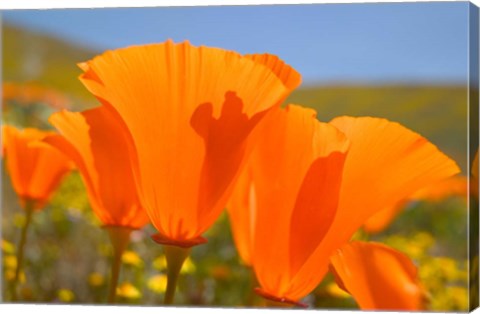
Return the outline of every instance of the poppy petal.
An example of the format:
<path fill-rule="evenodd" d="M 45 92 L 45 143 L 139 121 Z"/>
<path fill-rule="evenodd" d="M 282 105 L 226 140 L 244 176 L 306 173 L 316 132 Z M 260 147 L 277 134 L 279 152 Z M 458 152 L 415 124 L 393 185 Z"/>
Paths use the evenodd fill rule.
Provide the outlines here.
<path fill-rule="evenodd" d="M 295 276 L 295 284 L 303 286 L 297 297 L 302 297 L 313 289 L 322 279 L 328 268 L 328 260 L 331 253 L 350 239 L 354 232 L 364 224 L 366 220 L 377 212 L 394 205 L 414 192 L 424 187 L 454 175 L 460 171 L 456 163 L 438 150 L 434 145 L 418 134 L 398 124 L 381 118 L 363 117 L 358 118 L 350 117 L 340 117 L 329 122 L 347 135 L 351 145 L 345 163 L 341 189 L 339 207 L 331 227 L 321 243 Z M 309 278 L 308 284 L 304 278 Z"/>
<path fill-rule="evenodd" d="M 346 244 L 331 257 L 331 266 L 338 285 L 352 295 L 362 310 L 397 310 L 416 311 L 424 309 L 425 293 L 418 281 L 417 269 L 409 258 L 402 253 L 379 243 L 369 243 L 356 241 Z"/>
<path fill-rule="evenodd" d="M 364 231 L 371 233 L 377 233 L 383 231 L 395 218 L 410 201 L 438 201 L 451 196 L 458 196 L 467 197 L 467 180 L 465 176 L 454 176 L 430 185 L 417 191 L 405 199 L 400 201 L 389 208 L 380 211 L 368 219 L 364 226 Z"/>
<path fill-rule="evenodd" d="M 62 133 L 64 140 L 57 138 L 46 139 L 46 141 L 55 146 L 76 161 L 86 184 L 92 205 L 97 215 L 104 225 L 140 228 L 148 222 L 148 218 L 141 206 L 136 191 L 136 187 L 131 166 L 131 160 L 123 130 L 105 107 L 99 107 L 79 113 L 75 113 L 64 111 L 51 115 L 50 122 Z"/>
<path fill-rule="evenodd" d="M 468 188 L 467 187 L 467 178 L 464 176 L 454 176 L 437 182 L 419 190 L 412 194 L 409 198 L 413 200 L 417 200 L 438 201 L 452 196 L 456 196 L 467 197 Z"/>
<path fill-rule="evenodd" d="M 251 59 L 256 62 L 264 65 L 271 69 L 283 83 L 288 89 L 293 90 L 297 88 L 301 83 L 302 79 L 300 74 L 293 68 L 288 65 L 282 60 L 277 56 L 270 54 L 254 54 L 246 55 L 244 56 Z"/>
<path fill-rule="evenodd" d="M 31 145 L 42 140 L 53 133 L 30 128 L 19 130 L 11 126 L 2 125 L 2 133 L 3 143 L 6 160 L 6 164 L 12 183 L 14 189 L 22 201 L 22 206 L 24 206 L 26 201 L 35 201 L 35 209 L 41 209 L 51 196 L 54 191 L 60 183 L 62 178 L 73 168 L 72 162 L 61 153 L 55 149 L 46 145 Z"/>
<path fill-rule="evenodd" d="M 363 226 L 364 230 L 369 233 L 373 234 L 374 233 L 378 233 L 382 231 L 387 228 L 390 223 L 394 220 L 398 213 L 400 213 L 409 201 L 407 200 L 402 200 L 395 204 L 391 207 L 386 208 L 378 212 L 368 219 Z"/>
<path fill-rule="evenodd" d="M 169 245 L 178 246 L 184 248 L 189 248 L 197 245 L 206 243 L 207 241 L 208 240 L 203 237 L 199 237 L 185 241 L 178 241 L 172 240 L 161 235 L 161 234 L 158 233 L 151 236 L 152 240 L 153 240 L 157 243 L 164 245 Z"/>
<path fill-rule="evenodd" d="M 42 140 L 47 144 L 55 148 L 74 162 L 76 166 L 82 174 L 82 177 L 85 183 L 86 189 L 89 196 L 90 205 L 94 209 L 103 207 L 98 202 L 99 198 L 96 194 L 95 190 L 93 189 L 94 185 L 92 182 L 94 182 L 90 175 L 87 172 L 85 163 L 82 157 L 74 146 L 61 135 L 57 134 L 53 134 L 46 137 Z M 101 222 L 104 219 L 100 218 Z"/>
<path fill-rule="evenodd" d="M 329 229 L 337 210 L 344 163 L 346 155 L 346 150 L 348 146 L 346 137 L 341 132 L 327 124 L 319 123 L 316 133 L 323 138 L 317 142 L 319 146 L 324 146 L 316 152 L 321 156 L 313 161 L 308 170 L 299 189 L 292 214 L 291 218 L 290 245 L 290 273 L 294 274 L 303 264 L 309 257 L 322 240 Z"/>
<path fill-rule="evenodd" d="M 246 191 L 243 185 L 236 193 L 248 192 L 255 202 L 254 212 L 250 220 L 254 225 L 254 242 L 252 255 L 254 268 L 264 293 L 282 298 L 289 298 L 289 283 L 291 270 L 299 266 L 317 241 L 320 241 L 321 235 L 310 238 L 314 229 L 328 228 L 321 220 L 310 220 L 319 216 L 312 208 L 325 207 L 323 213 L 330 217 L 337 207 L 332 205 L 338 197 L 338 185 L 336 176 L 341 174 L 342 159 L 348 147 L 348 141 L 344 135 L 335 128 L 327 124 L 321 123 L 315 118 L 316 114 L 313 110 L 289 104 L 286 109 L 278 109 L 271 113 L 266 122 L 263 136 L 253 152 L 249 164 L 252 182 Z M 243 207 L 233 208 L 229 211 L 240 211 Z M 299 233 L 290 240 L 293 232 Z M 333 179 L 333 184 L 329 186 L 329 179 Z M 319 176 L 319 180 L 313 180 L 314 176 Z M 328 165 L 331 169 L 323 169 Z"/>
<path fill-rule="evenodd" d="M 442 153 L 436 147 L 421 136 L 396 123 L 384 119 L 365 117 L 361 118 L 345 117 L 335 118 L 331 123 L 345 133 L 352 142 L 352 146 L 345 167 L 345 177 L 342 189 L 341 207 L 351 209 L 342 212 L 343 218 L 349 217 L 348 220 L 354 220 L 369 217 L 374 213 L 401 200 L 420 189 L 454 175 L 460 171 L 455 162 Z M 361 210 L 352 210 L 355 208 L 361 208 Z"/>
<path fill-rule="evenodd" d="M 439 151 L 437 147 L 418 134 L 398 124 L 384 119 L 367 117 L 358 118 L 348 117 L 339 117 L 330 122 L 344 132 L 353 143 L 345 165 L 345 173 L 342 188 L 339 216 L 336 218 L 338 231 L 342 234 L 337 236 L 345 241 L 370 217 L 385 208 L 394 206 L 398 202 L 422 188 L 426 187 L 454 175 L 460 171 L 455 162 Z"/>
<path fill-rule="evenodd" d="M 10 176 L 13 187 L 17 194 L 22 195 L 27 193 L 30 177 L 34 170 L 36 157 L 34 154 L 39 151 L 30 150 L 30 154 L 29 152 L 25 136 L 22 137 L 20 131 L 13 127 L 8 125 L 2 125 L 2 138 L 6 161 L 7 169 Z M 37 135 L 30 131 L 30 137 L 38 140 L 42 138 L 42 134 L 38 131 Z"/>
<path fill-rule="evenodd" d="M 254 228 L 255 223 L 256 203 L 255 189 L 252 180 L 252 173 L 251 168 L 247 165 L 235 185 L 234 191 L 227 205 L 227 209 L 231 228 L 235 245 L 242 261 L 248 266 L 252 266 L 252 259 Z"/>
<path fill-rule="evenodd" d="M 178 44 L 169 41 L 165 43 L 130 47 L 107 52 L 80 66 L 85 72 L 81 78 L 84 85 L 107 106 L 118 112 L 131 134 L 135 148 L 138 152 L 138 169 L 134 169 L 142 200 L 154 225 L 164 236 L 178 240 L 186 240 L 196 238 L 207 229 L 221 212 L 246 157 L 250 147 L 246 140 L 262 114 L 287 96 L 290 90 L 268 67 L 233 52 L 215 48 L 193 46 L 186 42 Z M 218 168 L 224 171 L 220 177 Z M 233 126 L 238 132 L 232 134 Z"/>

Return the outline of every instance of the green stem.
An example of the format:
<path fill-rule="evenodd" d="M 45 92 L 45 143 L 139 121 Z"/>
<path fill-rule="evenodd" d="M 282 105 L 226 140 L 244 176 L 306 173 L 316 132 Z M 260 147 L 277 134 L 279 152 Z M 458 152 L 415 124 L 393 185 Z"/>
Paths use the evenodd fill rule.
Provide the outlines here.
<path fill-rule="evenodd" d="M 125 250 L 128 245 L 130 233 L 131 233 L 132 229 L 124 227 L 109 226 L 105 227 L 109 233 L 109 234 L 113 249 L 113 258 L 112 263 L 110 283 L 108 297 L 107 302 L 110 304 L 114 304 L 116 297 L 116 291 L 118 283 L 121 264 L 121 258 Z"/>
<path fill-rule="evenodd" d="M 258 285 L 258 283 L 254 269 L 250 266 L 248 266 L 250 274 L 249 286 L 247 300 L 246 306 L 252 307 L 254 305 L 256 294 L 254 291 L 254 290 Z"/>
<path fill-rule="evenodd" d="M 34 211 L 33 206 L 33 202 L 27 201 L 25 205 L 25 216 L 26 218 L 23 226 L 22 226 L 20 242 L 19 242 L 16 259 L 17 263 L 14 278 L 10 287 L 12 301 L 18 301 L 17 291 L 17 287 L 22 268 L 23 265 L 24 251 L 27 239 L 27 232 L 31 222 L 33 213 Z"/>
<path fill-rule="evenodd" d="M 167 265 L 167 287 L 164 298 L 164 304 L 168 305 L 173 304 L 178 278 L 183 264 L 186 259 L 190 254 L 191 248 L 184 248 L 176 246 L 164 245 L 164 252 L 166 257 Z"/>

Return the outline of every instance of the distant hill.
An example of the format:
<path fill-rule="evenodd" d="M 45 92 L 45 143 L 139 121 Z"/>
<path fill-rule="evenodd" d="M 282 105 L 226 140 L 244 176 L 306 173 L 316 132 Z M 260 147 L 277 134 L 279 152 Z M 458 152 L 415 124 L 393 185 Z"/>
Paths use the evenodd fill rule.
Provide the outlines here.
<path fill-rule="evenodd" d="M 21 82 L 28 81 L 35 81 L 67 93 L 75 98 L 79 98 L 79 102 L 93 102 L 94 98 L 90 95 L 79 81 L 78 76 L 81 72 L 76 64 L 90 59 L 98 53 L 87 49 L 66 43 L 61 40 L 39 33 L 23 29 L 9 25 L 2 24 L 2 33 L 3 41 L 2 45 L 3 71 L 2 75 L 4 80 Z"/>
<path fill-rule="evenodd" d="M 372 116 L 383 117 L 401 123 L 426 137 L 435 144 L 443 151 L 455 159 L 462 169 L 466 171 L 467 123 L 467 86 L 394 86 L 321 86 L 301 89 L 291 95 L 287 101 L 316 108 L 319 120 L 328 121 L 334 117 L 342 115 L 361 116 Z"/>
<path fill-rule="evenodd" d="M 384 117 L 401 123 L 427 137 L 449 155 L 453 157 L 465 171 L 466 167 L 467 90 L 465 86 L 393 86 L 318 86 L 301 88 L 295 91 L 287 101 L 316 108 L 319 120 L 328 121 L 337 115 L 351 115 L 356 116 L 367 115 Z M 34 80 L 74 97 L 77 110 L 97 103 L 80 83 L 77 77 L 81 73 L 75 64 L 89 59 L 98 53 L 42 34 L 3 24 L 3 78 L 8 81 L 17 81 Z"/>

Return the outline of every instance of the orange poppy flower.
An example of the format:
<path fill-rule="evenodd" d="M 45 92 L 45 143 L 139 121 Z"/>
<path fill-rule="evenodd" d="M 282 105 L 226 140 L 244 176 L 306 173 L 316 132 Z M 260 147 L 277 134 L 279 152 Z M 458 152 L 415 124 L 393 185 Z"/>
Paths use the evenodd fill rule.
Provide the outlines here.
<path fill-rule="evenodd" d="M 257 145 L 230 201 L 229 212 L 236 242 L 242 256 L 247 264 L 252 264 L 261 287 L 257 292 L 271 299 L 295 303 L 296 295 L 292 295 L 291 279 L 313 252 L 317 243 L 324 237 L 336 213 L 343 166 L 349 143 L 344 134 L 331 125 L 317 121 L 315 110 L 289 105 L 285 110 L 279 109 L 270 116 L 261 142 Z"/>
<path fill-rule="evenodd" d="M 412 201 L 439 201 L 448 197 L 455 196 L 467 197 L 467 178 L 464 176 L 454 176 L 435 183 L 419 190 L 415 192 L 407 198 L 400 201 L 389 208 L 384 209 L 368 219 L 364 225 L 364 230 L 369 233 L 377 233 L 383 231 L 404 208 Z"/>
<path fill-rule="evenodd" d="M 363 226 L 363 230 L 368 233 L 373 234 L 378 233 L 386 229 L 395 218 L 410 202 L 407 198 L 403 200 L 401 200 L 395 204 L 376 213 L 365 222 Z"/>
<path fill-rule="evenodd" d="M 101 107 L 78 113 L 63 111 L 53 114 L 49 120 L 58 130 L 61 135 L 54 135 L 47 137 L 44 141 L 55 147 L 74 161 L 80 171 L 86 186 L 91 205 L 96 215 L 104 226 L 125 227 L 136 229 L 143 227 L 149 220 L 138 199 L 125 136 L 122 129 L 106 108 Z"/>
<path fill-rule="evenodd" d="M 424 200 L 435 201 L 439 201 L 452 196 L 458 196 L 466 198 L 468 194 L 467 182 L 467 178 L 464 176 L 454 176 L 428 186 L 415 192 L 410 198 L 417 201 Z"/>
<path fill-rule="evenodd" d="M 140 197 L 153 224 L 159 233 L 153 237 L 156 242 L 187 247 L 206 241 L 200 236 L 217 218 L 223 208 L 256 137 L 255 127 L 272 107 L 279 105 L 300 82 L 300 75 L 276 57 L 268 55 L 242 56 L 234 52 L 215 48 L 193 46 L 186 42 L 178 44 L 168 41 L 164 43 L 130 47 L 107 52 L 85 63 L 79 64 L 85 73 L 81 77 L 82 83 L 110 110 L 118 113 L 118 119 L 124 121 L 124 131 L 129 134 L 129 152 L 134 158 L 132 166 Z"/>
<path fill-rule="evenodd" d="M 255 238 L 255 222 L 257 207 L 256 191 L 253 182 L 253 174 L 250 164 L 247 164 L 236 184 L 234 191 L 227 204 L 227 209 L 234 242 L 238 253 L 242 262 L 248 266 L 252 266 L 252 260 L 253 246 Z"/>
<path fill-rule="evenodd" d="M 51 136 L 44 140 L 54 146 L 75 161 L 81 173 L 86 186 L 91 205 L 95 213 L 109 233 L 114 251 L 114 256 L 108 302 L 113 303 L 115 299 L 120 268 L 121 257 L 128 244 L 131 231 L 142 227 L 150 220 L 141 204 L 137 192 L 131 162 L 131 156 L 128 150 L 127 137 L 121 124 L 122 120 L 115 117 L 115 112 L 111 112 L 105 107 L 99 107 L 79 113 L 63 111 L 52 115 L 49 120 L 59 131 L 63 135 Z"/>
<path fill-rule="evenodd" d="M 327 234 L 312 256 L 297 274 L 295 280 L 299 280 L 303 277 L 314 272 L 310 291 L 314 286 L 313 280 L 320 281 L 328 267 L 328 258 L 331 253 L 349 240 L 355 231 L 364 224 L 366 220 L 377 212 L 392 205 L 397 203 L 415 191 L 461 172 L 455 162 L 439 151 L 437 147 L 421 136 L 397 123 L 380 118 L 364 117 L 357 118 L 351 117 L 341 117 L 333 119 L 330 123 L 346 134 L 347 138 L 352 142 L 345 164 L 339 205 L 336 216 Z"/>
<path fill-rule="evenodd" d="M 408 257 L 402 253 L 379 243 L 371 243 L 355 241 L 344 245 L 331 256 L 331 268 L 338 285 L 353 296 L 362 310 L 388 310 L 393 311 L 397 310 L 412 311 L 425 309 L 426 293 L 419 282 L 416 267 Z"/>
<path fill-rule="evenodd" d="M 2 149 L 3 155 L 6 159 L 6 167 L 11 179 L 12 185 L 19 198 L 21 205 L 25 212 L 25 223 L 23 224 L 19 243 L 17 249 L 16 261 L 17 261 L 13 280 L 9 283 L 9 290 L 11 301 L 17 301 L 17 286 L 20 277 L 23 261 L 23 255 L 27 237 L 27 231 L 31 221 L 33 213 L 43 208 L 50 198 L 62 179 L 73 167 L 72 161 L 55 149 L 41 142 L 47 136 L 54 133 L 31 128 L 20 130 L 5 124 L 2 128 Z"/>
<path fill-rule="evenodd" d="M 70 100 L 59 92 L 32 82 L 25 83 L 3 82 L 3 103 L 10 101 L 15 101 L 21 105 L 27 105 L 35 103 L 44 103 L 55 109 L 59 109 L 68 108 L 70 105 Z"/>
<path fill-rule="evenodd" d="M 345 134 L 350 142 L 342 173 L 340 163 L 335 166 L 328 165 L 329 170 L 324 170 L 332 175 L 327 182 L 320 175 L 314 179 L 305 177 L 305 181 L 311 180 L 317 183 L 316 188 L 304 193 L 296 189 L 277 191 L 273 187 L 284 187 L 284 182 L 276 183 L 283 169 L 288 169 L 283 180 L 287 182 L 296 182 L 297 176 L 303 175 L 298 162 L 290 162 L 281 156 L 293 154 L 300 158 L 308 159 L 309 154 L 304 155 L 305 148 L 299 146 L 302 140 L 313 146 L 332 141 L 328 136 L 309 137 L 302 139 L 304 135 L 296 134 L 295 141 L 281 146 L 275 138 L 284 135 L 280 126 L 270 127 L 271 132 L 266 132 L 262 144 L 257 146 L 253 156 L 262 156 L 251 159 L 248 172 L 244 172 L 241 180 L 242 186 L 238 186 L 230 203 L 230 212 L 240 210 L 249 214 L 250 218 L 237 221 L 249 222 L 248 227 L 234 226 L 236 243 L 246 241 L 245 247 L 250 249 L 249 257 L 261 286 L 261 294 L 277 300 L 296 302 L 317 286 L 328 270 L 330 255 L 347 242 L 353 234 L 371 216 L 382 209 L 393 205 L 423 187 L 451 176 L 459 172 L 457 165 L 424 138 L 400 125 L 383 119 L 367 117 L 360 118 L 340 117 L 329 123 Z M 329 204 L 331 208 L 319 202 L 295 202 L 295 216 L 278 209 L 288 205 L 291 199 L 313 199 L 319 195 L 326 195 L 322 201 Z M 331 190 L 340 181 L 339 195 Z M 308 216 L 315 212 L 318 217 Z M 262 201 L 265 197 L 271 202 Z M 302 251 L 293 254 L 297 249 Z M 332 146 L 338 141 L 333 140 Z"/>
<path fill-rule="evenodd" d="M 73 167 L 72 161 L 53 148 L 41 143 L 41 140 L 54 133 L 31 128 L 20 130 L 5 124 L 2 128 L 2 143 L 4 156 L 6 159 L 6 167 L 11 179 L 12 185 L 19 198 L 22 206 L 25 209 L 28 203 L 32 209 L 38 210 L 44 207 L 63 178 Z"/>

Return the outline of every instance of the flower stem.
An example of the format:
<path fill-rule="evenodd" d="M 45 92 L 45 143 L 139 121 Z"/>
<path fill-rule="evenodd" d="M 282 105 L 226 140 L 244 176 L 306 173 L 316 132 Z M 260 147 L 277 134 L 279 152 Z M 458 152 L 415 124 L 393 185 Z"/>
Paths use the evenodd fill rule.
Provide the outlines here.
<path fill-rule="evenodd" d="M 109 234 L 113 249 L 113 258 L 112 263 L 110 283 L 108 297 L 107 302 L 110 304 L 114 303 L 116 298 L 116 291 L 118 283 L 119 276 L 121 264 L 121 258 L 129 242 L 129 237 L 132 229 L 124 227 L 110 226 L 105 227 L 109 233 Z"/>
<path fill-rule="evenodd" d="M 33 202 L 27 201 L 25 205 L 25 215 L 26 219 L 22 227 L 20 241 L 18 247 L 16 259 L 17 263 L 13 280 L 10 286 L 10 290 L 12 301 L 18 301 L 17 291 L 17 287 L 22 268 L 23 265 L 24 251 L 27 239 L 27 232 L 31 222 L 33 213 Z"/>
<path fill-rule="evenodd" d="M 168 245 L 164 245 L 164 252 L 166 257 L 167 265 L 167 287 L 164 298 L 164 304 L 168 305 L 173 304 L 174 297 L 178 279 L 180 271 L 184 262 L 189 255 L 192 248 L 186 248 L 175 246 Z"/>
<path fill-rule="evenodd" d="M 256 277 L 255 271 L 254 271 L 253 267 L 249 266 L 248 269 L 250 273 L 249 287 L 248 292 L 247 298 L 246 305 L 250 307 L 254 306 L 256 293 L 254 292 L 254 288 L 258 286 L 258 281 Z"/>

